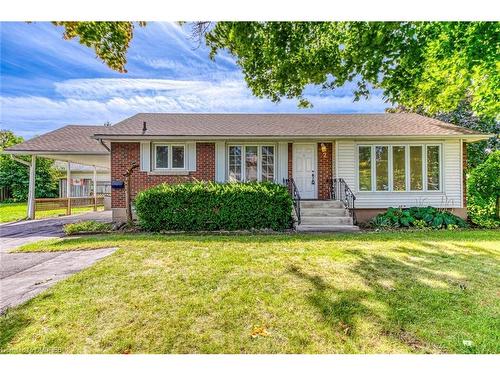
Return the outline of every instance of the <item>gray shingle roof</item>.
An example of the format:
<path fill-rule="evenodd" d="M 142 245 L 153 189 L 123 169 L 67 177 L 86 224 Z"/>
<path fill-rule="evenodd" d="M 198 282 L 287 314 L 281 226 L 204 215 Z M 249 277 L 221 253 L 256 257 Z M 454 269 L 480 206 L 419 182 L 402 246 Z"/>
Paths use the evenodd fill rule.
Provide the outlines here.
<path fill-rule="evenodd" d="M 92 138 L 93 134 L 100 131 L 103 126 L 68 125 L 61 128 L 39 136 L 8 148 L 4 151 L 10 152 L 11 151 L 20 152 L 24 151 L 29 152 L 44 152 L 48 153 L 53 152 L 60 153 L 64 152 L 73 153 L 98 154 L 108 154 L 109 152 L 96 140 Z"/>
<path fill-rule="evenodd" d="M 96 133 L 96 137 L 133 136 L 193 136 L 243 137 L 278 136 L 282 137 L 349 136 L 465 136 L 482 135 L 482 133 L 416 114 L 393 113 L 373 114 L 190 114 L 168 113 L 140 113 L 109 127 L 100 127 Z M 142 130 L 144 120 L 147 124 L 147 130 L 144 134 Z"/>

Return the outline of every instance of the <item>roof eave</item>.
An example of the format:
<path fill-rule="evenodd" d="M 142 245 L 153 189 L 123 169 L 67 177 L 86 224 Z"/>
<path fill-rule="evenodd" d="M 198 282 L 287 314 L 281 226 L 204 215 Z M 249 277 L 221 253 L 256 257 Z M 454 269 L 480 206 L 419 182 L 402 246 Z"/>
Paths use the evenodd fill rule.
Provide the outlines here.
<path fill-rule="evenodd" d="M 47 154 L 58 155 L 56 154 L 65 155 L 69 155 L 67 154 L 74 155 L 109 155 L 109 152 L 105 151 L 106 152 L 100 152 L 78 151 L 65 151 L 57 150 L 59 151 L 51 150 L 12 150 L 6 149 L 0 153 L 6 154 L 19 155 L 40 155 Z"/>
<path fill-rule="evenodd" d="M 494 134 L 479 134 L 427 135 L 326 135 L 238 135 L 171 135 L 167 134 L 157 135 L 131 134 L 112 135 L 108 134 L 95 134 L 92 138 L 99 140 L 114 141 L 118 141 L 166 139 L 204 140 L 215 140 L 255 138 L 262 139 L 348 139 L 405 139 L 409 138 L 430 139 L 462 139 L 468 142 L 474 142 L 491 138 L 497 136 Z"/>

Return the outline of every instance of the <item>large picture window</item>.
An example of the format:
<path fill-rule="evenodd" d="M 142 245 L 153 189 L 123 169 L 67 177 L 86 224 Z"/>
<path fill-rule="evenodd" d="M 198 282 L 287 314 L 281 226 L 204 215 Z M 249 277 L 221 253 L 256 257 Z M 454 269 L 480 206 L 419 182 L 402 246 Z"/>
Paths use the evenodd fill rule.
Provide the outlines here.
<path fill-rule="evenodd" d="M 392 146 L 392 155 L 393 177 L 393 191 L 406 191 L 406 146 Z"/>
<path fill-rule="evenodd" d="M 372 186 L 371 182 L 372 178 L 371 167 L 371 154 L 372 146 L 360 146 L 359 149 L 359 191 L 372 191 Z"/>
<path fill-rule="evenodd" d="M 228 149 L 228 180 L 234 182 L 241 181 L 274 181 L 275 163 L 275 147 L 271 145 L 231 145 Z"/>
<path fill-rule="evenodd" d="M 154 170 L 178 170 L 186 168 L 185 163 L 185 145 L 159 144 L 154 144 Z"/>
<path fill-rule="evenodd" d="M 358 145 L 358 191 L 392 191 L 396 192 L 413 191 L 439 191 L 441 187 L 441 145 L 414 145 Z"/>

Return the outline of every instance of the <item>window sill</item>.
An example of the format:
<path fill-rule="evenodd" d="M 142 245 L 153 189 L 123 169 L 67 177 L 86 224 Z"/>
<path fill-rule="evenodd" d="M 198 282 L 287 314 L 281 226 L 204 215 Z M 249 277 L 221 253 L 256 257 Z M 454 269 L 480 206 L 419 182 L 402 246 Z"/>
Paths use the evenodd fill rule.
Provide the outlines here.
<path fill-rule="evenodd" d="M 357 191 L 357 194 L 361 195 L 366 194 L 403 194 L 407 193 L 412 194 L 436 194 L 436 195 L 440 194 L 441 195 L 445 193 L 442 191 L 418 191 L 412 190 L 414 191 Z"/>
<path fill-rule="evenodd" d="M 155 170 L 148 173 L 150 175 L 168 175 L 181 176 L 185 176 L 189 175 L 190 171 L 186 170 Z"/>

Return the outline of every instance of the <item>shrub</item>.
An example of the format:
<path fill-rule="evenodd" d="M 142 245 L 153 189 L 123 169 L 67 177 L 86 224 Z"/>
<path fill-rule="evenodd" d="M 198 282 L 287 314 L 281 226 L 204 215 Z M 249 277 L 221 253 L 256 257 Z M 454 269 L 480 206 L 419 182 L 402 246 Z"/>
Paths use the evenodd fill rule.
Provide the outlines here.
<path fill-rule="evenodd" d="M 135 198 L 135 207 L 138 218 L 139 224 L 144 230 L 155 231 L 178 230 L 183 231 L 264 229 L 283 230 L 291 227 L 293 221 L 292 216 L 292 200 L 286 187 L 278 184 L 268 182 L 260 183 L 230 183 L 197 182 L 178 184 L 162 184 L 140 192 Z"/>
<path fill-rule="evenodd" d="M 83 221 L 64 225 L 64 232 L 69 235 L 80 233 L 96 233 L 107 232 L 111 231 L 112 227 L 112 223 L 104 223 L 90 220 L 92 221 Z"/>
<path fill-rule="evenodd" d="M 500 201 L 500 151 L 496 151 L 491 153 L 487 160 L 471 171 L 467 184 L 467 193 L 468 213 L 471 220 L 474 224 L 484 227 L 493 228 L 500 227 L 499 209 Z"/>
<path fill-rule="evenodd" d="M 447 228 L 462 228 L 467 226 L 467 224 L 464 220 L 448 211 L 435 208 L 429 207 L 394 208 L 390 208 L 384 213 L 382 213 L 373 218 L 370 223 L 372 227 L 384 229 L 385 228 L 424 228 L 428 227 L 436 229 Z"/>

